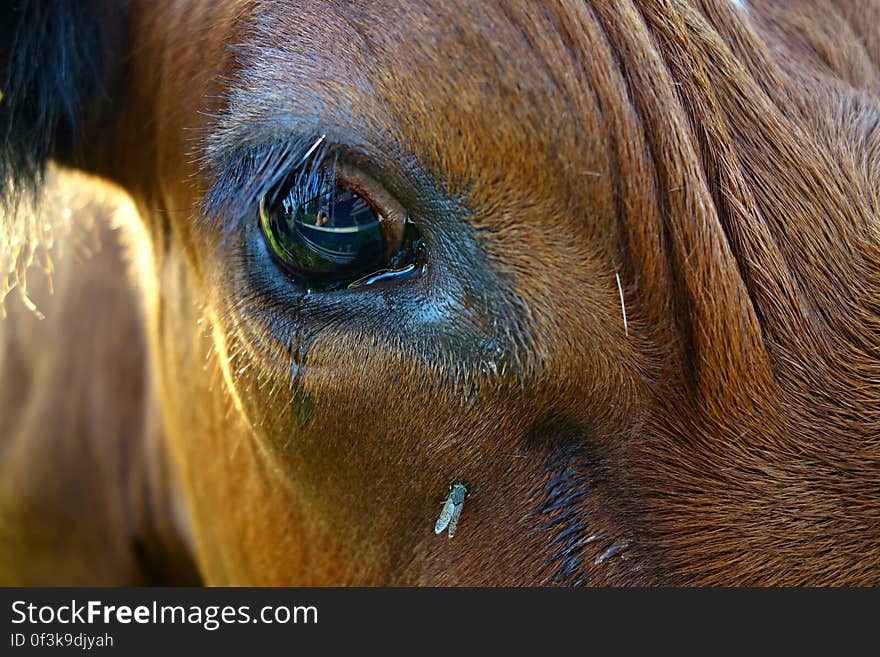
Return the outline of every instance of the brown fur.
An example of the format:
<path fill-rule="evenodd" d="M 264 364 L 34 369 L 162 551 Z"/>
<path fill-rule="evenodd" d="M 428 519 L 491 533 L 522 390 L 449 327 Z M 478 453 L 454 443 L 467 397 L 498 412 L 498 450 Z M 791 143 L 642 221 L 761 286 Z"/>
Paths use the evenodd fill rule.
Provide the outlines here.
<path fill-rule="evenodd" d="M 129 45 L 111 117 L 72 163 L 112 179 L 130 191 L 151 238 L 146 310 L 139 344 L 148 343 L 158 407 L 123 413 L 109 394 L 91 426 L 101 427 L 108 411 L 141 433 L 144 415 L 157 416 L 186 512 L 186 526 L 161 518 L 188 537 L 201 579 L 210 584 L 570 584 L 877 585 L 880 573 L 880 4 L 869 0 L 791 3 L 750 0 L 746 11 L 725 0 L 589 2 L 285 3 L 272 1 L 199 3 L 132 1 Z M 368 165 L 429 230 L 429 274 L 418 285 L 419 304 L 370 292 L 341 306 L 284 307 L 254 292 L 243 265 L 246 237 L 196 219 L 198 201 L 212 181 L 198 162 L 223 157 L 225 148 L 278 135 L 281 116 L 300 131 L 359 146 Z M 139 509 L 128 509 L 101 525 L 117 531 L 113 574 L 94 569 L 95 546 L 75 543 L 58 554 L 77 566 L 59 567 L 57 581 L 137 581 L 124 543 Z M 147 366 L 118 360 L 131 342 L 106 341 L 107 352 L 83 351 L 90 373 L 53 374 L 26 387 L 37 399 L 63 388 L 99 394 L 101 381 Z M 431 532 L 448 485 L 462 479 L 472 489 L 454 541 Z M 19 516 L 3 511 L 4 552 L 14 537 L 40 538 L 20 527 L 45 507 L 52 532 L 57 512 L 78 516 L 67 495 Z M 86 479 L 85 464 L 60 450 L 28 456 L 30 464 Z M 398 152 L 412 159 L 449 206 L 430 208 Z M 83 329 L 43 340 L 60 353 L 81 341 L 95 315 L 61 315 Z M 297 325 L 297 356 L 273 334 L 271 317 Z M 33 562 L 19 552 L 8 580 L 30 581 Z M 151 461 L 111 453 L 134 478 Z M 81 489 L 113 500 L 116 490 L 90 478 Z M 47 428 L 47 442 L 69 440 L 62 424 Z M 153 532 L 166 553 L 181 553 L 165 532 Z M 88 436 L 131 455 L 126 440 Z M 24 468 L 3 451 L 3 470 Z M 20 408 L 27 400 L 15 396 L 3 408 Z M 113 304 L 111 293 L 88 292 Z M 149 386 L 132 397 L 150 400 Z"/>

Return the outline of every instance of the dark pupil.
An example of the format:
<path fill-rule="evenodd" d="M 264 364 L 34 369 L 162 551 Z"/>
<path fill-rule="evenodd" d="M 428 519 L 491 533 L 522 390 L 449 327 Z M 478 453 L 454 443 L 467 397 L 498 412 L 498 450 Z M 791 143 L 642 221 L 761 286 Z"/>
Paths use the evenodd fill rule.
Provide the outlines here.
<path fill-rule="evenodd" d="M 274 253 L 292 273 L 302 278 L 304 282 L 330 283 L 352 278 L 375 271 L 383 266 L 384 246 L 378 215 L 366 201 L 352 191 L 341 187 L 327 176 L 323 176 L 307 185 L 292 185 L 285 195 L 263 208 L 261 222 L 268 241 Z"/>

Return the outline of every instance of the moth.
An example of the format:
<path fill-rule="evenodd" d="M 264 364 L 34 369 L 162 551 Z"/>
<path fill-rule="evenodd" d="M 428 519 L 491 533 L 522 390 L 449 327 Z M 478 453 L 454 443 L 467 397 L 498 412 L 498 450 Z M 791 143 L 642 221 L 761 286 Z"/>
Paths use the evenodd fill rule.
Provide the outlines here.
<path fill-rule="evenodd" d="M 464 502 L 468 492 L 467 488 L 464 484 L 459 482 L 450 486 L 450 491 L 441 511 L 440 515 L 435 524 L 435 534 L 439 534 L 448 527 L 448 536 L 450 539 L 454 537 L 462 511 Z"/>

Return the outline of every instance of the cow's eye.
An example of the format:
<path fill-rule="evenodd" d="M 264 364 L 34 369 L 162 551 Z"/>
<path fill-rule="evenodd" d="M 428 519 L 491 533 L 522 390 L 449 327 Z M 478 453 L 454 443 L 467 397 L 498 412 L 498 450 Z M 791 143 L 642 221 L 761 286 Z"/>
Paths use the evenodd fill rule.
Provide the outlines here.
<path fill-rule="evenodd" d="M 422 248 L 421 239 L 402 207 L 371 178 L 348 167 L 337 167 L 331 172 L 318 168 L 306 173 L 295 173 L 261 199 L 259 209 L 262 232 L 274 257 L 299 285 L 309 289 L 326 290 L 353 287 L 377 281 L 408 276 L 418 272 L 417 260 Z"/>

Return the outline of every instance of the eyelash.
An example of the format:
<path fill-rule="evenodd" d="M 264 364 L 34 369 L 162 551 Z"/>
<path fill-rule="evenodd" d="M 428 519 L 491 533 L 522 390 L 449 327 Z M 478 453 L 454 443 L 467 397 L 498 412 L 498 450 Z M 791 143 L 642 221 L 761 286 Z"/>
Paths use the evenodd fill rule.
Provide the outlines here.
<path fill-rule="evenodd" d="M 320 167 L 332 159 L 334 168 L 339 158 L 339 150 L 331 147 L 323 136 L 289 140 L 279 140 L 258 146 L 247 147 L 217 163 L 209 152 L 202 162 L 202 168 L 214 181 L 203 196 L 199 207 L 201 218 L 211 230 L 222 228 L 224 232 L 249 219 L 251 211 L 263 196 L 282 181 L 297 167 L 308 164 L 303 170 L 308 177 L 306 184 L 313 184 Z"/>

